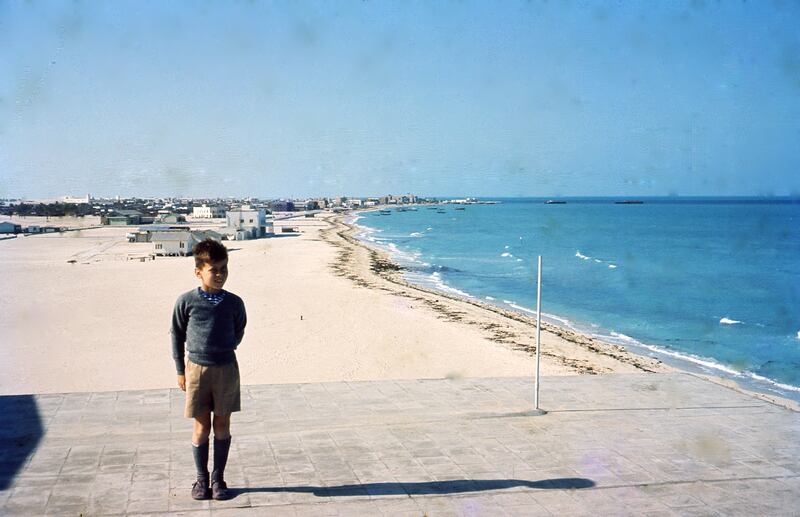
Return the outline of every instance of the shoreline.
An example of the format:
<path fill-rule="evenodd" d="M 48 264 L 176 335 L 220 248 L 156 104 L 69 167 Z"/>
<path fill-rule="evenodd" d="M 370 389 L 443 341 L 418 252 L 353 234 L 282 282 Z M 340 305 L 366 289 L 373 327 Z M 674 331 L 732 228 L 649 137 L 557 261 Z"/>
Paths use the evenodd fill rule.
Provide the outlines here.
<path fill-rule="evenodd" d="M 358 230 L 354 225 L 344 222 L 340 216 L 333 216 L 330 222 L 340 226 L 339 231 L 332 230 L 340 239 L 354 248 L 362 248 L 370 260 L 369 269 L 379 279 L 394 286 L 398 291 L 386 286 L 376 286 L 359 274 L 358 265 L 347 264 L 355 252 L 344 248 L 323 231 L 322 239 L 343 251 L 334 266 L 334 271 L 362 286 L 388 290 L 421 301 L 449 321 L 481 326 L 492 334 L 490 339 L 497 343 L 514 345 L 513 348 L 530 353 L 535 352 L 533 340 L 520 342 L 520 335 L 529 330 L 532 336 L 535 325 L 534 318 L 476 300 L 461 298 L 451 294 L 410 283 L 402 277 L 403 268 L 395 263 L 384 250 L 370 247 L 357 239 L 354 235 Z M 603 342 L 577 332 L 542 321 L 542 342 L 544 346 L 545 336 L 550 340 L 556 338 L 581 348 L 595 355 L 608 358 L 642 372 L 654 373 L 673 370 L 659 360 L 630 353 L 622 346 Z M 543 350 L 541 355 L 558 361 L 574 373 L 589 374 L 611 373 L 611 368 L 589 364 L 587 360 L 576 360 L 561 354 Z M 497 323 L 487 325 L 466 319 L 463 304 L 513 323 L 514 328 L 504 328 Z M 414 293 L 407 293 L 410 288 Z"/>
<path fill-rule="evenodd" d="M 325 214 L 295 221 L 302 231 L 289 237 L 226 242 L 233 266 L 226 288 L 246 300 L 249 323 L 242 346 L 237 350 L 244 384 L 280 384 L 378 380 L 531 377 L 534 370 L 535 318 L 485 303 L 414 285 L 403 278 L 404 271 L 384 252 L 359 241 L 354 235 L 361 227 L 344 223 L 345 215 Z M 9 291 L 20 294 L 0 300 L 0 308 L 6 316 L 0 323 L 5 346 L 0 351 L 0 395 L 134 390 L 175 387 L 175 370 L 169 351 L 169 317 L 177 295 L 197 286 L 191 257 L 164 257 L 144 262 L 126 260 L 131 255 L 148 251 L 150 244 L 126 242 L 127 227 L 106 227 L 2 241 L 0 256 L 10 278 Z M 541 376 L 684 371 L 653 358 L 636 354 L 621 344 L 608 343 L 543 321 Z M 790 401 L 781 403 L 774 397 L 734 388 L 775 404 L 796 408 Z M 732 387 L 723 378 L 714 382 Z"/>
<path fill-rule="evenodd" d="M 669 371 L 678 371 L 707 380 L 734 390 L 800 413 L 800 402 L 775 394 L 766 393 L 745 387 L 733 379 L 702 372 L 693 371 L 671 361 L 666 361 L 631 351 L 625 346 L 606 342 L 572 329 L 563 327 L 553 323 L 542 321 L 542 345 L 546 334 L 557 337 L 599 356 L 606 356 L 625 364 L 629 364 L 643 372 L 654 373 Z M 355 237 L 359 227 L 357 223 L 347 223 L 340 214 L 332 218 L 337 223 L 348 228 L 348 232 L 342 235 L 351 245 L 361 247 L 368 251 L 374 265 L 373 269 L 378 276 L 400 288 L 412 289 L 459 304 L 468 304 L 511 320 L 525 324 L 533 331 L 536 326 L 535 318 L 476 299 L 471 299 L 409 282 L 403 276 L 404 268 L 393 261 L 389 253 L 382 249 L 370 246 Z M 545 351 L 543 346 L 542 355 L 543 361 L 545 356 L 562 361 L 565 366 L 574 367 L 579 374 L 593 374 L 612 373 L 601 371 L 590 365 L 581 365 L 569 362 L 569 358 Z M 532 340 L 530 345 L 521 345 L 517 344 L 517 348 L 531 354 L 535 354 L 535 346 Z M 496 342 L 506 342 L 501 334 Z M 373 210 L 362 210 L 357 213 L 365 213 Z M 442 312 L 448 313 L 445 307 Z"/>

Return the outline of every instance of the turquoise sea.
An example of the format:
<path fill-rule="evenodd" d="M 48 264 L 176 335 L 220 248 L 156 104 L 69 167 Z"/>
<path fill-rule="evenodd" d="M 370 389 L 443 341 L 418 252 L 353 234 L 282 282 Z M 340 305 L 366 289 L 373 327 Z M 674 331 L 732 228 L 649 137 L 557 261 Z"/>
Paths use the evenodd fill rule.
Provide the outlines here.
<path fill-rule="evenodd" d="M 363 212 L 355 216 L 363 240 L 390 251 L 396 261 L 408 268 L 407 278 L 413 282 L 525 312 L 536 311 L 536 256 L 543 256 L 542 310 L 551 321 L 624 345 L 635 352 L 653 355 L 682 367 L 732 378 L 744 386 L 800 400 L 800 199 L 741 198 L 643 198 L 643 204 L 615 204 L 612 198 L 563 198 L 564 204 L 544 204 L 545 199 L 513 198 L 491 205 L 442 205 L 443 213 L 420 204 L 415 211 Z"/>

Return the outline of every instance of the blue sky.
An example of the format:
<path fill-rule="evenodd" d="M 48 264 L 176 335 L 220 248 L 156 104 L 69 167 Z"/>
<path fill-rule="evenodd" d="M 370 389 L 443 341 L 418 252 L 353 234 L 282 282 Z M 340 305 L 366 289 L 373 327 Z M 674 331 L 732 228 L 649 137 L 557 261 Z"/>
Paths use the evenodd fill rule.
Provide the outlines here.
<path fill-rule="evenodd" d="M 237 196 L 284 197 L 396 194 L 499 196 L 616 195 L 800 195 L 800 4 L 796 2 L 540 2 L 443 1 L 439 2 L 266 2 L 20 1 L 0 0 L 0 197 L 41 197 L 90 193 L 97 196 Z"/>

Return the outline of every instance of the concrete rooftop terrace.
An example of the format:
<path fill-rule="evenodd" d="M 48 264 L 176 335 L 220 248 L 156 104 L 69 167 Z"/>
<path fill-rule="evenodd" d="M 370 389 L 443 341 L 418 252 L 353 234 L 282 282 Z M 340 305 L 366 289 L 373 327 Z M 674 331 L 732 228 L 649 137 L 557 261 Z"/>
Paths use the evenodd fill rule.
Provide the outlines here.
<path fill-rule="evenodd" d="M 95 515 L 144 514 L 312 516 L 345 515 L 797 515 L 800 502 L 800 415 L 685 373 L 544 377 L 539 397 L 545 416 L 531 416 L 532 380 L 521 378 L 393 381 L 243 386 L 243 411 L 233 416 L 233 442 L 225 478 L 237 496 L 226 502 L 191 500 L 189 490 L 195 476 L 190 447 L 191 421 L 182 416 L 184 394 L 177 389 L 0 397 L 0 515 Z"/>

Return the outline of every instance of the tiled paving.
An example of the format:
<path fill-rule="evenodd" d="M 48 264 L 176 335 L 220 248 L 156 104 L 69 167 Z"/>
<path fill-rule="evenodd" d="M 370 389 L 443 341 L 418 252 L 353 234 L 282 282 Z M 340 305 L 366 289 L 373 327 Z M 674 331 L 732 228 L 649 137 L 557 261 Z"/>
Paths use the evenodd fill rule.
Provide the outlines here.
<path fill-rule="evenodd" d="M 188 494 L 194 471 L 189 443 L 191 422 L 182 417 L 183 392 L 172 390 L 0 397 L 0 428 L 0 515 L 88 515 L 144 514 L 312 516 L 361 515 L 797 515 L 800 504 L 800 418 L 798 414 L 686 374 L 545 377 L 539 397 L 547 415 L 530 417 L 532 390 L 530 379 L 425 380 L 245 386 L 242 413 L 234 415 L 232 448 L 226 477 L 237 496 L 228 501 L 193 501 Z"/>

